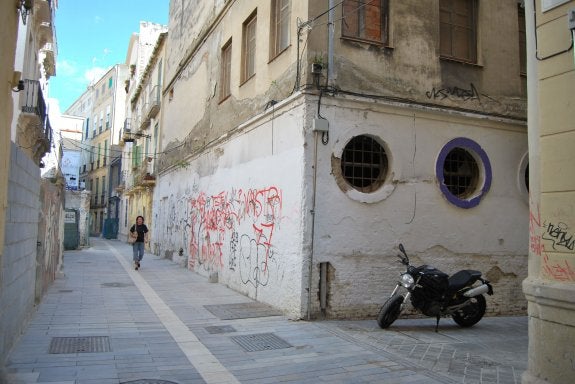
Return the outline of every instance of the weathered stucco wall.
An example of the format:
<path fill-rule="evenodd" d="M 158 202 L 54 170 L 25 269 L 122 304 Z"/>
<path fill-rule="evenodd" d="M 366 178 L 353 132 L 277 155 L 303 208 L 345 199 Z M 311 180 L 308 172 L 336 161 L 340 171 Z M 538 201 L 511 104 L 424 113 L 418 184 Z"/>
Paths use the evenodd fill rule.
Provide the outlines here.
<path fill-rule="evenodd" d="M 304 148 L 302 123 L 300 106 L 290 111 L 279 109 L 238 128 L 234 137 L 211 147 L 198 156 L 184 160 L 177 166 L 160 175 L 155 191 L 152 242 L 159 244 L 159 255 L 181 261 L 185 258 L 188 268 L 205 276 L 217 275 L 219 281 L 253 298 L 282 308 L 288 315 L 299 316 L 301 311 L 302 247 L 303 152 Z"/>
<path fill-rule="evenodd" d="M 416 264 L 431 264 L 449 274 L 461 269 L 478 269 L 493 281 L 496 294 L 488 299 L 489 313 L 511 314 L 524 313 L 527 304 L 521 293 L 521 281 L 527 274 L 528 202 L 524 176 L 527 148 L 525 127 L 521 124 L 491 121 L 477 116 L 449 114 L 443 112 L 402 107 L 391 107 L 372 102 L 347 101 L 323 97 L 322 115 L 329 121 L 329 144 L 319 146 L 314 249 L 314 290 L 319 285 L 319 262 L 330 262 L 330 279 L 328 283 L 328 315 L 361 317 L 375 315 L 376 309 L 390 293 L 403 267 L 397 261 L 397 244 L 403 243 Z M 442 148 L 451 140 L 460 137 L 471 139 L 481 146 L 489 158 L 492 170 L 491 186 L 477 207 L 466 209 L 451 204 L 440 191 L 435 165 Z M 385 148 L 389 161 L 388 181 L 375 193 L 361 193 L 349 187 L 345 192 L 336 184 L 342 173 L 334 165 L 333 158 L 340 158 L 344 147 L 353 136 L 368 135 L 377 139 Z"/>

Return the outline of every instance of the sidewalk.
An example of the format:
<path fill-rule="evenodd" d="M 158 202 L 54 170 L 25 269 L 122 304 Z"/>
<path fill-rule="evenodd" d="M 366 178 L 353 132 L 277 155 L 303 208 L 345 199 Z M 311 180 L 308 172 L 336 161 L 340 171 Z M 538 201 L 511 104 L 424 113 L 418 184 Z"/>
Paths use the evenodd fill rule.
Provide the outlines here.
<path fill-rule="evenodd" d="M 64 278 L 57 280 L 44 297 L 27 330 L 9 356 L 6 366 L 10 383 L 93 384 L 132 384 L 331 383 L 384 383 L 388 384 L 481 383 L 519 384 L 527 363 L 527 317 L 486 318 L 470 330 L 459 328 L 449 319 L 442 319 L 438 333 L 434 332 L 435 319 L 399 320 L 387 331 L 379 329 L 375 320 L 355 321 L 292 321 L 270 308 L 168 261 L 147 253 L 138 272 L 132 269 L 131 247 L 123 242 L 91 238 L 92 248 L 64 253 Z"/>

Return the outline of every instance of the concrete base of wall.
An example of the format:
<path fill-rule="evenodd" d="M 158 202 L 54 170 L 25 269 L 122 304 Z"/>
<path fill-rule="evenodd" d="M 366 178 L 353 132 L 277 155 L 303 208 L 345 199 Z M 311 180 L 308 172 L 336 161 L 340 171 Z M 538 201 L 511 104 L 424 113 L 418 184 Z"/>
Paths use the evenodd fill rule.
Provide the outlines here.
<path fill-rule="evenodd" d="M 575 285 L 539 279 L 526 279 L 523 284 L 523 289 L 528 301 L 529 329 L 529 365 L 528 370 L 522 377 L 522 384 L 542 384 L 546 383 L 563 384 L 572 383 L 575 376 L 575 330 Z"/>

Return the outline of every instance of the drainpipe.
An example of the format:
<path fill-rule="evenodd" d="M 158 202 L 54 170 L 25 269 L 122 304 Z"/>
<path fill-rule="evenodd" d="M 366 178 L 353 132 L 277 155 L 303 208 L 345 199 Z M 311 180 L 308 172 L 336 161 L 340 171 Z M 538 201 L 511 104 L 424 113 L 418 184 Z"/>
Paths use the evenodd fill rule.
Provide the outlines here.
<path fill-rule="evenodd" d="M 314 248 L 315 226 L 315 214 L 316 202 L 317 180 L 317 165 L 318 139 L 319 131 L 314 131 L 314 152 L 313 169 L 312 192 L 312 199 L 310 212 L 312 216 L 311 231 L 310 254 L 309 260 L 308 283 L 308 292 L 307 315 L 307 321 L 311 320 L 312 287 L 313 279 L 312 280 L 313 272 Z"/>
<path fill-rule="evenodd" d="M 335 77 L 334 60 L 333 56 L 334 54 L 334 27 L 335 29 L 334 20 L 334 16 L 335 12 L 334 7 L 334 0 L 329 0 L 328 26 L 328 86 L 333 86 L 335 81 Z"/>

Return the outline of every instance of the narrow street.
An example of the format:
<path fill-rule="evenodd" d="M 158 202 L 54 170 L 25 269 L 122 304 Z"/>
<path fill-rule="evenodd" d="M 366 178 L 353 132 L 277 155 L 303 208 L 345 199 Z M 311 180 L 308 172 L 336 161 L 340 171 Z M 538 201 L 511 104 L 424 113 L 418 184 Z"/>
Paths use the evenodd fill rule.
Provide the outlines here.
<path fill-rule="evenodd" d="M 214 283 L 165 259 L 147 253 L 138 272 L 133 269 L 131 263 L 131 247 L 120 241 L 91 238 L 91 248 L 66 252 L 64 258 L 64 278 L 57 279 L 43 299 L 26 330 L 7 359 L 9 383 L 107 384 L 276 383 L 487 383 L 518 384 L 527 366 L 527 317 L 486 318 L 470 330 L 459 328 L 449 319 L 442 319 L 438 333 L 434 332 L 435 319 L 399 320 L 387 331 L 380 330 L 374 320 L 352 321 L 295 321 L 220 284 Z"/>

